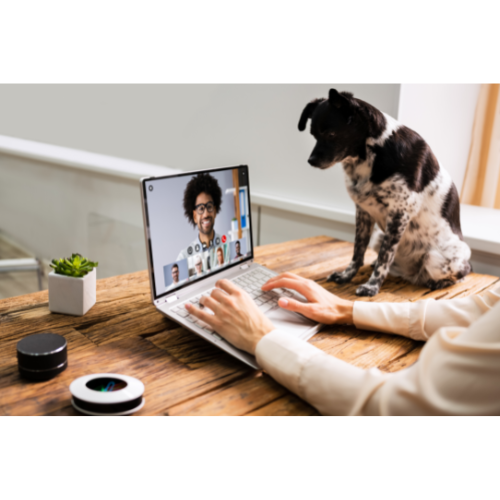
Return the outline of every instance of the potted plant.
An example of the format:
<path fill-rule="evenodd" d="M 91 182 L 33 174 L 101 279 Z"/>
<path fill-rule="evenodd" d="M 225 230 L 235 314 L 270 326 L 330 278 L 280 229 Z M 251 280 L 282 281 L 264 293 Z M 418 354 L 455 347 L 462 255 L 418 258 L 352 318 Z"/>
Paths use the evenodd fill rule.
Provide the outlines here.
<path fill-rule="evenodd" d="M 55 270 L 49 273 L 48 281 L 49 285 L 49 310 L 52 312 L 78 316 L 84 315 L 96 303 L 96 272 L 97 262 L 92 262 L 78 254 L 72 254 L 71 258 L 53 259 L 50 266 Z"/>
<path fill-rule="evenodd" d="M 236 217 L 232 219 L 231 223 L 231 227 L 232 231 L 238 231 L 238 222 Z"/>

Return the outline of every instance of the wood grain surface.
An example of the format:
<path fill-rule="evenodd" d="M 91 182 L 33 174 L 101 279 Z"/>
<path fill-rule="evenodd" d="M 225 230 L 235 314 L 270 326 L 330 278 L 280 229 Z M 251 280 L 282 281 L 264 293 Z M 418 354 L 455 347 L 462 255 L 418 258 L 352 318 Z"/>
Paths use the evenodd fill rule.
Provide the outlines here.
<path fill-rule="evenodd" d="M 0 415 L 78 415 L 71 405 L 69 386 L 74 379 L 90 373 L 115 372 L 139 378 L 145 385 L 146 403 L 138 415 L 317 415 L 316 410 L 263 373 L 252 369 L 161 315 L 152 305 L 147 270 L 97 281 L 97 303 L 85 316 L 77 317 L 49 313 L 47 291 L 0 300 Z M 354 299 L 356 286 L 368 279 L 375 254 L 367 251 L 365 265 L 350 284 L 340 285 L 325 282 L 330 272 L 344 269 L 351 259 L 353 244 L 318 235 L 318 237 L 255 248 L 256 261 L 276 271 L 290 271 L 314 280 L 343 298 Z M 326 327 L 309 341 L 323 351 L 362 368 L 377 367 L 383 371 L 392 372 L 410 367 L 418 358 L 423 343 L 396 336 L 358 330 L 354 327 L 341 325 Z M 29 334 L 47 331 L 62 334 L 68 341 L 68 369 L 50 381 L 34 383 L 20 378 L 17 366 L 16 343 Z M 432 292 L 428 289 L 414 286 L 400 279 L 389 277 L 376 297 L 357 300 L 404 302 L 432 298 L 441 300 L 479 293 L 493 287 L 500 278 L 470 273 L 463 282 L 443 290 Z"/>

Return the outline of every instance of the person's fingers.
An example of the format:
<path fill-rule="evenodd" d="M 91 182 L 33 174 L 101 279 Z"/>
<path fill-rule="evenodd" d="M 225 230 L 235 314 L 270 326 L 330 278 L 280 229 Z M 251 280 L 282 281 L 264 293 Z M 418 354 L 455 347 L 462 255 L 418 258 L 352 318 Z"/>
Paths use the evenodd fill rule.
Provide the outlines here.
<path fill-rule="evenodd" d="M 312 304 L 308 303 L 304 303 L 297 301 L 293 299 L 283 298 L 279 298 L 278 304 L 281 308 L 285 309 L 302 314 L 305 316 L 310 317 L 311 312 Z"/>
<path fill-rule="evenodd" d="M 215 285 L 215 286 L 219 288 L 230 295 L 238 292 L 242 289 L 230 281 L 225 279 L 221 279 L 223 280 L 218 280 Z"/>
<path fill-rule="evenodd" d="M 227 293 L 218 288 L 214 288 L 210 296 L 213 301 L 218 303 L 218 304 L 220 308 L 220 304 L 229 305 L 231 302 L 231 296 Z"/>
<path fill-rule="evenodd" d="M 310 290 L 309 285 L 306 281 L 301 281 L 288 278 L 282 278 L 271 283 L 267 283 L 262 286 L 262 291 L 268 291 L 272 290 L 276 288 L 286 288 L 291 289 L 297 291 L 309 299 Z"/>
<path fill-rule="evenodd" d="M 186 308 L 189 312 L 189 313 L 213 327 L 215 327 L 217 322 L 215 316 L 208 313 L 193 305 L 194 304 L 187 303 Z"/>
<path fill-rule="evenodd" d="M 287 272 L 278 275 L 270 278 L 266 283 L 266 285 L 274 282 L 275 281 L 280 279 L 287 278 L 299 281 L 305 279 L 293 273 Z"/>
<path fill-rule="evenodd" d="M 219 311 L 220 307 L 220 303 L 216 300 L 210 296 L 207 296 L 203 295 L 200 299 L 200 304 L 209 309 L 216 315 Z"/>
<path fill-rule="evenodd" d="M 270 280 L 262 285 L 261 288 L 265 290 L 271 290 L 271 289 L 279 287 L 284 286 L 283 283 L 286 283 L 290 285 L 293 283 L 299 283 L 297 282 L 299 281 L 284 277 L 279 277 L 275 278 L 277 279 Z M 278 284 L 281 283 L 281 285 Z"/>

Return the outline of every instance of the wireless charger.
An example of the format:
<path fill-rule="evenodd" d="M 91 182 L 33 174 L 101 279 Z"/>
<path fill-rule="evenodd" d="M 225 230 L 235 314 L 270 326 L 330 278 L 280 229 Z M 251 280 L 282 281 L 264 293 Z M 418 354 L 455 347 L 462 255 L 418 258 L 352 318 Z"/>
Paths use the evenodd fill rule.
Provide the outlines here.
<path fill-rule="evenodd" d="M 103 373 L 99 374 L 87 375 L 73 381 L 70 386 L 70 391 L 72 395 L 72 404 L 75 409 L 80 412 L 89 415 L 103 416 L 105 415 L 112 416 L 127 415 L 132 414 L 138 411 L 144 406 L 145 400 L 143 397 L 144 391 L 144 384 L 139 380 L 129 376 L 111 373 Z"/>

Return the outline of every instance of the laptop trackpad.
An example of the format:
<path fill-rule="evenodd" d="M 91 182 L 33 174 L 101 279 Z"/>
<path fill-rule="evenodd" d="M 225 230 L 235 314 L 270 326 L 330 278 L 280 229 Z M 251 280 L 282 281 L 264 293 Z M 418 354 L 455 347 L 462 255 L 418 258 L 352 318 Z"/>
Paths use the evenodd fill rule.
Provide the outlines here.
<path fill-rule="evenodd" d="M 291 333 L 292 335 L 299 336 L 303 334 L 317 324 L 317 323 L 302 316 L 296 313 L 279 308 L 277 308 L 267 313 L 266 315 L 277 329 L 281 329 Z"/>

